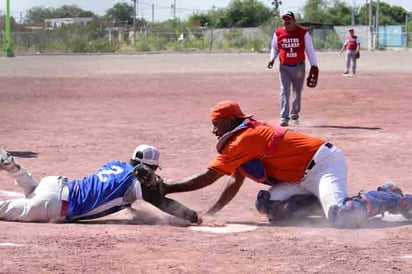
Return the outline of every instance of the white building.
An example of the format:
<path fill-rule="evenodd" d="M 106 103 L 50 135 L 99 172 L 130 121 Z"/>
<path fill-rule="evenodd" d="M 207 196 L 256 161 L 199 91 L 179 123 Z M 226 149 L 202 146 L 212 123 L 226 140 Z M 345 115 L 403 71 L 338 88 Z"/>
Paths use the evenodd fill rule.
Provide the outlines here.
<path fill-rule="evenodd" d="M 64 25 L 76 24 L 77 25 L 85 25 L 93 19 L 92 17 L 84 17 L 80 18 L 57 18 L 45 19 L 45 26 L 53 29 L 60 27 Z"/>

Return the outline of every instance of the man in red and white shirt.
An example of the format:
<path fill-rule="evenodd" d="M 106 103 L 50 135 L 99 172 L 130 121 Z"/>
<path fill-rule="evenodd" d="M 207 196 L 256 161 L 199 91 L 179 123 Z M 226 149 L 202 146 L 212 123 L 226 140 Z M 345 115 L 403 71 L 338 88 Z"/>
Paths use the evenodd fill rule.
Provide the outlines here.
<path fill-rule="evenodd" d="M 311 66 L 317 66 L 317 60 L 313 44 L 309 33 L 304 27 L 297 25 L 293 12 L 289 11 L 282 16 L 283 26 L 279 28 L 274 32 L 271 49 L 270 59 L 267 66 L 270 70 L 273 66 L 275 58 L 279 55 L 279 59 L 280 63 L 279 68 L 281 89 L 280 94 L 281 111 L 280 112 L 280 126 L 288 126 L 290 118 L 297 123 L 301 109 L 301 96 L 303 88 L 305 76 L 305 52 L 308 57 Z M 289 108 L 289 101 L 291 84 L 293 88 L 293 100 L 292 109 Z"/>
<path fill-rule="evenodd" d="M 357 59 L 359 55 L 360 45 L 360 41 L 358 37 L 354 34 L 354 29 L 349 29 L 349 35 L 346 39 L 344 43 L 340 52 L 341 54 L 345 49 L 347 50 L 346 57 L 346 67 L 344 73 L 345 74 L 349 74 L 349 70 L 352 62 L 352 74 L 355 75 L 356 73 Z"/>

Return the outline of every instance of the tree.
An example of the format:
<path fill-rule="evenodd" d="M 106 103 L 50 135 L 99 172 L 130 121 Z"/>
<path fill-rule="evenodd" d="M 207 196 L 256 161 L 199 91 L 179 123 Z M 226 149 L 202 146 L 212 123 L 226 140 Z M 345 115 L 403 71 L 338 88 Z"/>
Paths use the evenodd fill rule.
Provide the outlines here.
<path fill-rule="evenodd" d="M 325 16 L 324 22 L 327 23 L 335 25 L 349 25 L 351 24 L 352 16 L 352 7 L 351 7 L 346 3 L 339 0 L 335 0 L 333 3 L 333 6 L 327 6 L 325 10 L 324 16 Z"/>
<path fill-rule="evenodd" d="M 84 10 L 75 5 L 64 5 L 59 8 L 55 9 L 53 12 L 53 16 L 55 16 L 55 18 L 67 18 L 86 17 L 94 17 L 96 16 L 93 12 Z"/>
<path fill-rule="evenodd" d="M 403 7 L 397 6 L 391 6 L 384 2 L 380 2 L 379 9 L 380 9 L 379 18 L 379 25 L 397 25 L 405 23 L 405 17 L 408 13 Z M 359 14 L 360 22 L 368 25 L 368 19 L 367 21 L 368 16 L 369 4 L 366 4 L 360 8 Z M 376 13 L 376 1 L 372 6 L 372 12 L 374 16 Z"/>
<path fill-rule="evenodd" d="M 304 16 L 304 20 L 307 21 L 313 22 L 322 23 L 326 21 L 325 15 L 326 3 L 324 0 L 308 0 L 303 7 Z"/>
<path fill-rule="evenodd" d="M 44 19 L 53 18 L 53 9 L 49 8 L 41 7 L 34 7 L 30 9 L 27 12 L 25 20 L 27 24 L 34 24 L 34 25 L 38 24 L 42 24 L 44 23 Z"/>
<path fill-rule="evenodd" d="M 208 11 L 207 14 L 197 14 L 190 17 L 189 20 L 194 25 L 207 26 L 215 28 L 245 27 L 256 27 L 261 25 L 273 18 L 273 13 L 271 9 L 258 0 L 232 0 L 227 8 L 222 8 L 218 9 L 214 8 Z"/>
<path fill-rule="evenodd" d="M 254 27 L 258 26 L 267 21 L 272 17 L 272 13 L 270 9 L 261 2 L 256 0 L 233 0 L 229 5 L 227 9 L 227 18 L 230 26 L 235 27 Z"/>
<path fill-rule="evenodd" d="M 83 10 L 75 5 L 65 5 L 56 9 L 50 8 L 46 8 L 41 6 L 39 7 L 34 7 L 28 10 L 26 15 L 25 20 L 27 24 L 44 24 L 44 19 L 57 18 L 65 18 L 88 17 L 97 17 L 94 13 L 90 11 Z"/>
<path fill-rule="evenodd" d="M 210 16 L 210 20 L 208 23 L 209 26 L 212 27 L 222 28 L 226 27 L 230 27 L 229 19 L 228 18 L 227 9 L 223 8 L 216 9 L 214 8 L 208 12 L 209 18 Z"/>
<path fill-rule="evenodd" d="M 125 24 L 132 25 L 133 23 L 134 9 L 133 5 L 123 2 L 119 2 L 121 3 L 116 3 L 113 7 L 106 11 L 105 17 L 113 21 L 115 25 Z"/>

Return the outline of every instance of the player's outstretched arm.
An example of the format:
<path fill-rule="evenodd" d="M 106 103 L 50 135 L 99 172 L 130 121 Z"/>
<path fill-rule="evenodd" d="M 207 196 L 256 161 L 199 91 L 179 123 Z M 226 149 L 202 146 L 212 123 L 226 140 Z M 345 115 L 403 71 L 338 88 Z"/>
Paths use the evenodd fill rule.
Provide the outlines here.
<path fill-rule="evenodd" d="M 161 195 L 160 191 L 153 189 L 151 189 L 144 185 L 142 185 L 142 192 L 143 200 L 153 205 L 163 211 L 169 214 L 174 216 L 188 221 L 192 223 L 199 224 L 201 221 L 196 211 L 190 209 L 178 202 L 172 199 L 167 198 Z"/>
<path fill-rule="evenodd" d="M 226 183 L 225 187 L 222 193 L 216 202 L 206 211 L 205 215 L 211 215 L 219 211 L 220 210 L 227 204 L 232 200 L 239 190 L 242 185 L 244 181 L 245 177 L 238 173 L 233 174 L 235 175 L 230 176 Z"/>
<path fill-rule="evenodd" d="M 212 184 L 217 180 L 224 175 L 224 174 L 212 169 L 208 169 L 206 172 L 187 178 L 182 181 L 171 184 L 164 184 L 162 187 L 162 191 L 164 195 L 169 194 L 167 193 L 185 192 L 197 190 Z"/>

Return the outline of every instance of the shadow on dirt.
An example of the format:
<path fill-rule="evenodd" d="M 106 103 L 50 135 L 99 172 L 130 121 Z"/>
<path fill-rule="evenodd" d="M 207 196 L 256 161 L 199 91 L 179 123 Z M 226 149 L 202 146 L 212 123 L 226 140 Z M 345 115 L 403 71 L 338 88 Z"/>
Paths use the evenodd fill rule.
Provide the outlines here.
<path fill-rule="evenodd" d="M 12 156 L 16 157 L 25 158 L 34 158 L 38 157 L 38 153 L 37 152 L 27 151 L 7 151 L 12 154 Z"/>
<path fill-rule="evenodd" d="M 249 225 L 256 225 L 260 227 L 286 227 L 290 226 L 297 227 L 323 228 L 332 228 L 326 218 L 321 216 L 312 216 L 298 219 L 292 219 L 284 221 L 276 222 L 262 222 L 258 223 L 250 222 L 233 222 L 233 223 Z M 353 229 L 381 229 L 395 227 L 399 227 L 403 226 L 412 225 L 412 220 L 407 220 L 400 216 L 396 216 L 392 215 L 392 218 L 385 216 L 385 218 L 375 217 L 368 220 L 364 222 L 362 226 Z"/>
<path fill-rule="evenodd" d="M 174 218 L 161 219 L 157 218 L 147 218 L 143 219 L 106 219 L 83 221 L 79 221 L 78 223 L 94 225 L 114 224 L 115 225 L 153 225 L 164 226 L 187 227 L 191 225 L 188 222 Z M 225 224 L 231 224 L 254 225 L 260 227 L 297 227 L 320 228 L 332 228 L 326 218 L 318 216 L 312 216 L 307 218 L 295 219 L 274 223 L 245 221 L 236 222 L 234 221 L 228 222 Z M 381 229 L 411 225 L 412 225 L 412 221 L 409 221 L 401 217 L 394 220 L 383 219 L 379 217 L 375 217 L 368 220 L 360 227 L 353 229 Z"/>
<path fill-rule="evenodd" d="M 367 130 L 380 130 L 383 128 L 377 127 L 372 127 L 354 126 L 344 126 L 326 125 L 315 125 L 310 127 L 319 128 L 325 128 L 342 129 L 350 129 Z"/>

